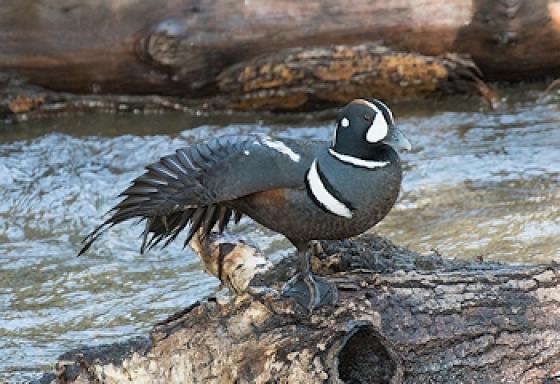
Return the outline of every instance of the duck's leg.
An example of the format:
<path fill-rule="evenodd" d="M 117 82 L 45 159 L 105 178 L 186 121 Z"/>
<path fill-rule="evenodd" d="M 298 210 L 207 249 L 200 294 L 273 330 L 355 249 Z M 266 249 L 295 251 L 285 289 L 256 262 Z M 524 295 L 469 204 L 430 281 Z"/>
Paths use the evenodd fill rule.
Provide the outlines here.
<path fill-rule="evenodd" d="M 316 276 L 311 273 L 310 256 L 307 245 L 297 245 L 298 255 L 298 264 L 297 273 L 283 286 L 282 295 L 293 298 L 296 302 L 305 308 L 311 313 L 314 309 L 323 305 L 328 305 L 336 303 L 338 296 L 338 292 L 335 284 L 322 277 Z"/>

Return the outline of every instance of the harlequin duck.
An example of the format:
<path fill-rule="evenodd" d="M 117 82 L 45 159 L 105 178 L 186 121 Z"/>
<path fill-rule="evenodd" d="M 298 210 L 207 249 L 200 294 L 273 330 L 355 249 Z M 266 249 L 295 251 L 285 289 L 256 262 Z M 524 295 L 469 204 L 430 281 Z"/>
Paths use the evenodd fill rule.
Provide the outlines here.
<path fill-rule="evenodd" d="M 185 246 L 196 233 L 209 234 L 216 224 L 222 232 L 232 218 L 237 223 L 244 214 L 257 222 L 284 235 L 297 249 L 299 258 L 296 275 L 284 286 L 283 295 L 291 297 L 310 311 L 321 305 L 335 303 L 337 296 L 336 287 L 325 279 L 313 275 L 310 270 L 308 244 L 311 240 L 328 239 L 342 239 L 361 234 L 375 225 L 389 212 L 398 196 L 403 175 L 397 149 L 410 149 L 410 143 L 395 125 L 392 111 L 379 100 L 362 98 L 352 101 L 339 112 L 331 143 L 276 138 L 255 135 L 219 137 L 204 143 L 180 149 L 148 167 L 143 175 L 135 179 L 120 195 L 125 198 L 110 211 L 110 217 L 85 238 L 81 254 L 107 229 L 129 219 L 146 220 L 141 252 L 163 242 L 164 247 L 175 239 L 183 229 L 188 228 Z"/>

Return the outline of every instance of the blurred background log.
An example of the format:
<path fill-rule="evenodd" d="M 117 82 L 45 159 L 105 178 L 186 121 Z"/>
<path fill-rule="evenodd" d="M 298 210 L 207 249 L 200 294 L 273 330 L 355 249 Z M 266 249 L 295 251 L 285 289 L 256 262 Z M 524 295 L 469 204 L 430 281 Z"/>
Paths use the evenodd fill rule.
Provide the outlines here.
<path fill-rule="evenodd" d="M 443 259 L 437 254 L 422 256 L 396 246 L 381 237 L 366 235 L 354 240 L 322 243 L 323 253 L 313 261 L 314 270 L 336 281 L 341 294 L 338 305 L 320 309 L 309 318 L 290 302 L 265 295 L 252 299 L 246 296 L 226 303 L 213 299 L 191 306 L 155 326 L 148 341 L 133 340 L 127 349 L 125 344 L 79 350 L 62 356 L 55 375 L 45 376 L 43 382 L 96 382 L 113 383 L 136 382 L 243 383 L 324 383 L 551 383 L 560 376 L 560 269 L 558 265 L 512 265 Z M 277 284 L 293 273 L 293 259 L 287 258 L 253 283 Z"/>
<path fill-rule="evenodd" d="M 277 94 L 272 102 L 269 96 L 241 100 L 238 94 L 230 100 L 231 78 L 239 70 L 267 62 L 279 64 L 297 57 L 303 70 L 308 49 L 311 62 L 318 57 L 325 71 L 333 69 L 331 63 L 341 63 L 328 53 L 347 55 L 358 52 L 373 57 L 376 45 L 401 59 L 379 61 L 380 67 L 369 68 L 362 61 L 358 66 L 365 81 L 353 78 L 341 91 L 341 95 L 355 94 L 368 95 L 393 101 L 425 96 L 428 92 L 471 91 L 478 88 L 448 87 L 441 85 L 441 77 L 434 78 L 434 86 L 428 91 L 425 81 L 419 86 L 413 81 L 392 81 L 390 87 L 377 88 L 377 75 L 400 73 L 402 56 L 417 60 L 416 67 L 405 68 L 407 76 L 424 78 L 426 57 L 438 62 L 445 55 L 466 55 L 472 59 L 467 66 L 460 65 L 446 77 L 456 78 L 476 64 L 488 80 L 519 80 L 542 79 L 560 75 L 560 2 L 553 0 L 446 1 L 442 0 L 359 1 L 329 0 L 322 1 L 266 0 L 259 1 L 209 0 L 122 1 L 98 0 L 83 1 L 65 0 L 4 0 L 0 16 L 0 74 L 22 78 L 26 83 L 53 91 L 86 94 L 110 94 L 179 96 L 200 105 L 206 103 L 222 108 L 306 109 L 339 102 L 342 97 L 323 90 L 327 81 L 345 85 L 349 72 L 335 69 L 320 76 L 315 68 L 301 71 L 299 89 Z M 263 70 L 260 93 L 268 92 L 266 77 L 269 71 Z M 21 109 L 4 107 L 14 113 Z M 305 86 L 307 96 L 303 97 L 301 90 Z"/>
<path fill-rule="evenodd" d="M 343 105 L 349 100 L 361 97 L 365 94 L 375 94 L 385 100 L 397 101 L 408 100 L 436 94 L 471 93 L 484 96 L 488 89 L 479 78 L 480 74 L 473 62 L 469 59 L 450 54 L 436 57 L 394 51 L 379 44 L 372 43 L 354 46 L 340 45 L 321 48 L 313 47 L 286 49 L 272 55 L 262 56 L 252 60 L 235 64 L 218 75 L 218 97 L 216 101 L 236 110 L 300 110 L 317 109 L 323 106 Z"/>

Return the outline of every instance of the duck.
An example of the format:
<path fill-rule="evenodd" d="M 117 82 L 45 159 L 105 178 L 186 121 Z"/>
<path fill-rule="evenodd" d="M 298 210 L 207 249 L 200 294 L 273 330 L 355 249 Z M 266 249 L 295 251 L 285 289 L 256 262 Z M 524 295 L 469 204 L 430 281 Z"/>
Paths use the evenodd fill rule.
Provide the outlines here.
<path fill-rule="evenodd" d="M 403 175 L 399 151 L 411 149 L 411 144 L 395 123 L 393 113 L 383 101 L 371 98 L 360 98 L 351 101 L 338 112 L 331 141 L 315 141 L 279 138 L 256 134 L 223 136 L 182 148 L 147 166 L 144 174 L 138 177 L 118 196 L 122 199 L 108 212 L 107 218 L 84 238 L 79 254 L 84 254 L 99 237 L 113 226 L 132 220 L 145 223 L 140 250 L 141 254 L 159 244 L 165 247 L 185 231 L 185 246 L 197 235 L 203 239 L 211 234 L 214 228 L 221 234 L 231 222 L 237 223 L 245 216 L 287 238 L 297 251 L 296 273 L 285 284 L 281 292 L 282 297 L 290 298 L 310 312 L 321 306 L 335 304 L 338 297 L 336 286 L 326 278 L 315 275 L 311 272 L 309 243 L 319 240 L 339 240 L 359 235 L 371 229 L 387 215 L 399 196 Z"/>

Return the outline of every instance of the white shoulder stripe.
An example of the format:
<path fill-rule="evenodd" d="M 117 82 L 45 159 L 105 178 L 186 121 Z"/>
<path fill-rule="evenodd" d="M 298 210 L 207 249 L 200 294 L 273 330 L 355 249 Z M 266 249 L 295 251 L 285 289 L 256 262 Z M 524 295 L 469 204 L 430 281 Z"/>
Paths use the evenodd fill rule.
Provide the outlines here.
<path fill-rule="evenodd" d="M 352 211 L 347 206 L 332 195 L 323 184 L 317 169 L 317 160 L 315 159 L 312 164 L 307 175 L 307 179 L 310 191 L 318 202 L 322 204 L 324 208 L 335 215 L 348 218 L 352 218 Z"/>
<path fill-rule="evenodd" d="M 295 152 L 284 143 L 279 140 L 275 140 L 268 137 L 264 137 L 263 141 L 262 139 L 263 144 L 289 157 L 293 162 L 299 162 L 301 157 L 298 153 Z"/>
<path fill-rule="evenodd" d="M 337 152 L 331 148 L 329 148 L 329 153 L 340 161 L 359 167 L 371 169 L 386 167 L 390 163 L 387 161 L 380 161 L 366 160 L 359 158 L 347 155 L 342 154 Z"/>

